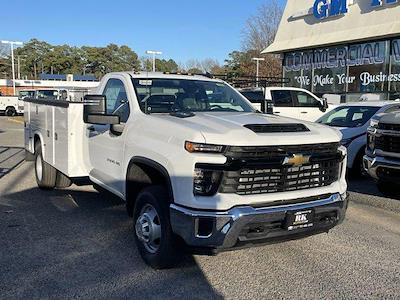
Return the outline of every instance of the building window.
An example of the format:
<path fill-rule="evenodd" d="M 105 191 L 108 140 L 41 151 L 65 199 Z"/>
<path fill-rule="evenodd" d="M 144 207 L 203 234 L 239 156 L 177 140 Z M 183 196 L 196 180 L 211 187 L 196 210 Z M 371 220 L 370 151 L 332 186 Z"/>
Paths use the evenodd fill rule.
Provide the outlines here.
<path fill-rule="evenodd" d="M 389 90 L 391 93 L 391 98 L 394 99 L 400 98 L 400 39 L 396 39 L 392 41 L 391 48 L 391 53 L 390 57 L 391 63 L 391 69 L 389 77 Z"/>
<path fill-rule="evenodd" d="M 363 93 L 376 92 L 383 92 L 388 90 L 387 79 L 389 64 L 388 58 L 389 46 L 389 41 L 381 41 L 379 42 L 375 42 L 360 44 L 356 44 L 349 46 L 347 63 L 349 68 L 349 72 L 348 77 L 354 79 L 352 83 L 349 84 L 348 88 L 348 92 Z"/>

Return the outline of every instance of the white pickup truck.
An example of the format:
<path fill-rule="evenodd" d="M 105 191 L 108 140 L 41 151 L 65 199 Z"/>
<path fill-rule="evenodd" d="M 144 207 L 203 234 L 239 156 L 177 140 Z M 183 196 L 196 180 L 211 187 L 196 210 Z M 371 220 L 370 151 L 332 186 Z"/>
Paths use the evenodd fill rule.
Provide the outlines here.
<path fill-rule="evenodd" d="M 293 118 L 306 121 L 311 121 L 313 122 L 320 118 L 326 112 L 338 106 L 336 105 L 328 104 L 326 99 L 322 99 L 305 89 L 292 87 L 278 87 L 270 86 L 272 87 L 260 88 L 246 88 L 238 89 L 253 105 L 256 109 L 261 110 L 260 100 L 264 99 L 272 101 L 274 107 L 273 109 L 273 113 L 280 116 Z"/>
<path fill-rule="evenodd" d="M 19 97 L 15 96 L 0 96 L 0 113 L 2 113 L 6 115 L 7 116 L 14 116 L 18 114 L 22 114 L 24 111 L 23 101 L 20 100 Z"/>
<path fill-rule="evenodd" d="M 52 101 L 26 98 L 25 139 L 28 158 L 34 159 L 37 184 L 42 190 L 69 186 L 75 178 L 89 177 L 90 181 L 125 200 L 128 214 L 133 217 L 132 231 L 135 235 L 138 249 L 145 262 L 155 268 L 171 267 L 178 259 L 183 248 L 193 252 L 211 254 L 230 249 L 300 238 L 328 231 L 343 221 L 347 207 L 346 160 L 346 149 L 339 144 L 341 136 L 338 131 L 322 125 L 258 113 L 242 95 L 223 81 L 197 75 L 121 72 L 108 74 L 103 78 L 95 95 L 87 95 L 84 102 Z"/>

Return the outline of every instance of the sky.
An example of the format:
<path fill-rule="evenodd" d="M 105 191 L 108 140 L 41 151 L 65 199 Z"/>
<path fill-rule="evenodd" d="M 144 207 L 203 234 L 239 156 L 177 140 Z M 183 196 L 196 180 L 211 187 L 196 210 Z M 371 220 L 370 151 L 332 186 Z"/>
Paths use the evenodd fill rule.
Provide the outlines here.
<path fill-rule="evenodd" d="M 33 37 L 54 44 L 67 44 L 75 46 L 104 46 L 110 43 L 129 46 L 140 56 L 145 56 L 145 50 L 159 50 L 163 52 L 162 58 L 172 58 L 178 62 L 184 63 L 190 59 L 213 58 L 223 62 L 231 51 L 240 50 L 243 37 L 243 30 L 247 19 L 256 14 L 258 6 L 271 0 L 204 0 L 198 1 L 184 0 L 155 0 L 151 1 L 123 0 L 104 1 L 98 0 L 57 0 L 47 1 L 9 0 L 2 3 L 0 13 L 0 39 L 5 40 L 27 41 Z M 287 0 L 279 0 L 283 6 Z"/>

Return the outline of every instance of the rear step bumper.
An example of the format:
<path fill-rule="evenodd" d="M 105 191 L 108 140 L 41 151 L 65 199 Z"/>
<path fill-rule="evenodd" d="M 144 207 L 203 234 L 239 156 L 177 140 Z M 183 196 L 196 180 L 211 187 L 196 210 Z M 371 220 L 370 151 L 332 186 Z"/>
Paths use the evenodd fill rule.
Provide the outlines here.
<path fill-rule="evenodd" d="M 193 210 L 172 204 L 170 208 L 171 225 L 174 233 L 182 237 L 188 246 L 196 248 L 206 248 L 211 249 L 216 252 L 254 245 L 261 244 L 273 243 L 300 238 L 328 231 L 332 228 L 341 223 L 344 219 L 348 203 L 347 195 L 334 194 L 329 197 L 323 199 L 302 203 L 261 208 L 254 208 L 249 206 L 235 207 L 227 211 L 222 211 L 214 212 Z M 288 230 L 285 226 L 288 213 L 292 212 L 307 211 L 313 211 L 314 219 L 311 226 L 292 230 Z"/>

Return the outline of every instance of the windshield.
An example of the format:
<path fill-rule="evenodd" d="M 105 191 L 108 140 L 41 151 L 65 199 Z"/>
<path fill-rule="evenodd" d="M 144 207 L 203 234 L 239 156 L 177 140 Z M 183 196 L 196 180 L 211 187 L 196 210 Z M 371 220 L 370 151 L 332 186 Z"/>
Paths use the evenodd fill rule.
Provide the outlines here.
<path fill-rule="evenodd" d="M 37 98 L 40 99 L 56 99 L 58 95 L 58 91 L 56 90 L 38 90 L 37 93 Z"/>
<path fill-rule="evenodd" d="M 35 92 L 36 91 L 34 91 L 23 90 L 19 92 L 19 99 L 30 98 L 34 98 Z"/>
<path fill-rule="evenodd" d="M 349 127 L 353 128 L 362 126 L 369 121 L 374 114 L 381 108 L 379 107 L 357 106 L 342 106 L 344 107 L 339 107 L 329 112 L 320 118 L 317 122 L 327 125 L 337 127 Z"/>
<path fill-rule="evenodd" d="M 244 96 L 251 102 L 255 101 L 258 102 L 261 100 L 265 100 L 264 92 L 262 91 L 241 91 L 241 94 Z"/>
<path fill-rule="evenodd" d="M 146 105 L 148 113 L 167 113 L 179 111 L 202 112 L 206 111 L 209 112 L 254 112 L 253 107 L 245 101 L 239 93 L 224 83 L 208 81 L 179 79 L 132 79 L 132 81 L 137 93 L 140 106 L 142 111 L 146 112 Z"/>

